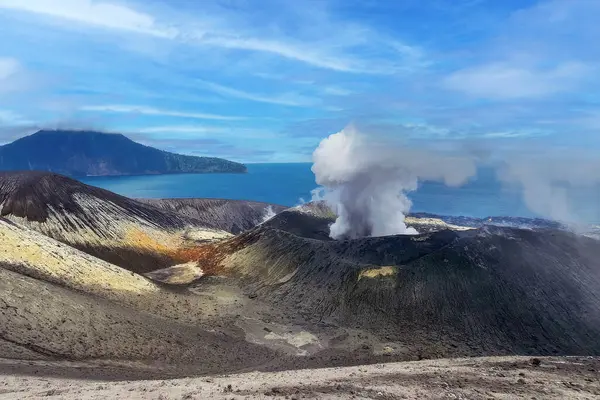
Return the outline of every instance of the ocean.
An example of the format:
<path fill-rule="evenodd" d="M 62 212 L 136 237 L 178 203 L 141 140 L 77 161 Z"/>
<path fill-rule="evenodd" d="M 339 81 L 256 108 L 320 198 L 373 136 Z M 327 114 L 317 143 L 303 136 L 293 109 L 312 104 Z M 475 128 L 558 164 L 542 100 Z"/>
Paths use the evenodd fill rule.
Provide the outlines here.
<path fill-rule="evenodd" d="M 216 198 L 250 200 L 293 206 L 311 199 L 311 191 L 317 187 L 309 162 L 300 164 L 248 164 L 248 174 L 189 174 L 111 177 L 88 177 L 81 180 L 85 183 L 106 189 L 128 197 L 137 198 Z M 418 189 L 407 194 L 414 204 L 410 212 L 424 212 L 452 216 L 484 217 L 492 216 L 540 217 L 528 209 L 523 200 L 522 192 L 519 187 L 508 187 L 497 180 L 492 170 L 480 170 L 476 178 L 460 187 L 448 187 L 443 184 L 434 182 L 421 182 Z M 597 222 L 600 218 L 597 213 L 587 216 Z M 595 205 L 599 203 L 600 195 L 595 191 Z M 594 199 L 586 199 L 585 203 L 593 202 Z"/>

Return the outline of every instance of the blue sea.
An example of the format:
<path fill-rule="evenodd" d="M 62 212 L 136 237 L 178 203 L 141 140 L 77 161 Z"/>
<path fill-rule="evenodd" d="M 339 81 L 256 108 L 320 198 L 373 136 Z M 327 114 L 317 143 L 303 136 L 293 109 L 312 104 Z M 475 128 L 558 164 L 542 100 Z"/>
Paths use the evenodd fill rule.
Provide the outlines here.
<path fill-rule="evenodd" d="M 128 197 L 139 198 L 217 198 L 261 201 L 288 206 L 293 206 L 311 199 L 311 191 L 317 187 L 314 176 L 309 163 L 295 164 L 248 164 L 248 174 L 190 174 L 112 177 L 88 177 L 81 180 L 85 183 L 106 189 Z M 520 187 L 508 187 L 497 180 L 492 170 L 480 170 L 477 177 L 460 187 L 448 187 L 443 184 L 434 182 L 422 182 L 417 190 L 408 194 L 413 203 L 412 212 L 427 212 L 441 215 L 479 217 L 502 216 L 539 217 L 527 208 L 522 199 Z M 597 223 L 600 218 L 597 214 L 586 216 Z M 600 199 L 596 192 L 595 206 Z M 587 204 L 594 198 L 583 201 Z"/>

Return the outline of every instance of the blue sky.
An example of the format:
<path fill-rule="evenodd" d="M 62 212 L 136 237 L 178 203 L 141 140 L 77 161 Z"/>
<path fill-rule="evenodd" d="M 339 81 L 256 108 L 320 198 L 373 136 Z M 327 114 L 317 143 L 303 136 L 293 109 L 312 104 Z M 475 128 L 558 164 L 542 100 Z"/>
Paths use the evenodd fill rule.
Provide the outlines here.
<path fill-rule="evenodd" d="M 458 144 L 473 149 L 516 149 L 560 152 L 575 150 L 597 153 L 600 148 L 600 45 L 600 0 L 323 0 L 319 1 L 231 0 L 0 0 L 0 142 L 7 142 L 38 127 L 87 128 L 124 133 L 138 141 L 164 149 L 190 154 L 218 156 L 246 162 L 306 162 L 321 139 L 353 122 L 368 134 L 385 134 L 440 147 Z"/>

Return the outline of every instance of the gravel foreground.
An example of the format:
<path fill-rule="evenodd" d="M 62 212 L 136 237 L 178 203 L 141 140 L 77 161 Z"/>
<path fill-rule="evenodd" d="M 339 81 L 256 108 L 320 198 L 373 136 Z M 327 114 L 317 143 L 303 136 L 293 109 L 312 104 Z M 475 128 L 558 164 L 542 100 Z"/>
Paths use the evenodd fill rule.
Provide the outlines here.
<path fill-rule="evenodd" d="M 432 360 L 350 367 L 289 371 L 266 373 L 254 372 L 241 374 L 199 377 L 167 380 L 119 381 L 68 379 L 56 377 L 56 368 L 86 368 L 83 364 L 43 362 L 29 364 L 32 376 L 25 373 L 8 375 L 11 361 L 5 359 L 0 365 L 0 399 L 35 399 L 40 398 L 87 399 L 249 399 L 431 399 L 600 399 L 600 357 L 560 357 L 542 358 L 520 357 L 487 357 L 481 358 Z"/>

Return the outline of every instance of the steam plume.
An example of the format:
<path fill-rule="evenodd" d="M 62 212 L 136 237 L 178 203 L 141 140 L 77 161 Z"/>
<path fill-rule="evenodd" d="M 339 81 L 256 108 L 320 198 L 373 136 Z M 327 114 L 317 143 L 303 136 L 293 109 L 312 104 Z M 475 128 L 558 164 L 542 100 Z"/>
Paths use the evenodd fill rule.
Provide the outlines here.
<path fill-rule="evenodd" d="M 419 179 L 442 181 L 448 185 L 457 186 L 463 183 L 477 172 L 474 163 L 466 158 L 451 157 L 397 146 L 385 141 L 377 141 L 360 133 L 351 125 L 323 140 L 313 154 L 313 170 L 317 182 L 322 188 L 320 195 L 338 216 L 335 222 L 330 228 L 330 236 L 335 239 L 398 234 L 416 234 L 416 230 L 405 225 L 405 216 L 412 205 L 405 193 L 417 189 Z"/>
<path fill-rule="evenodd" d="M 577 194 L 584 194 L 588 190 L 597 196 L 600 186 L 600 161 L 593 159 L 587 159 L 583 154 L 578 157 L 551 157 L 543 158 L 530 156 L 524 159 L 514 158 L 508 158 L 498 170 L 498 175 L 501 181 L 520 185 L 523 193 L 524 202 L 530 210 L 541 216 L 561 222 L 574 228 L 578 225 L 586 225 L 591 222 L 598 222 L 600 218 L 600 209 L 597 202 L 587 199 L 577 202 Z"/>
<path fill-rule="evenodd" d="M 261 224 L 267 221 L 276 216 L 276 212 L 273 209 L 271 205 L 269 205 L 265 208 L 264 213 L 264 214 L 260 223 Z"/>

